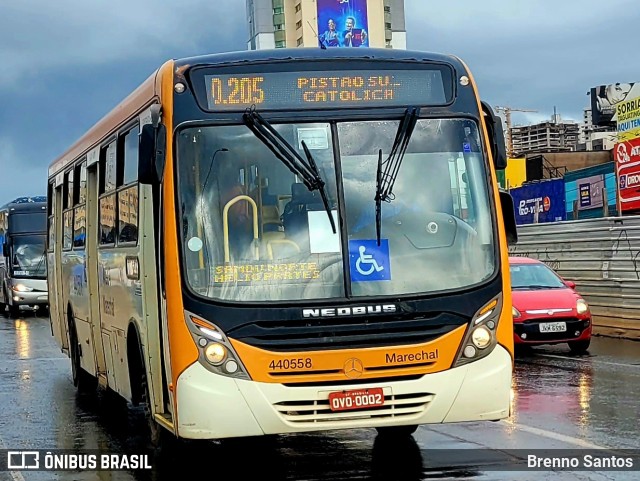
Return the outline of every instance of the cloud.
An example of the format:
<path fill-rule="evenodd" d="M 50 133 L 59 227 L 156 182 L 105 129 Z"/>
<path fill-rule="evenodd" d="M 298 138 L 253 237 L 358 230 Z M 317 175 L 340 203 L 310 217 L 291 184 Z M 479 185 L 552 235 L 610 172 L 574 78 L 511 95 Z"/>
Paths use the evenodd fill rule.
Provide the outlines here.
<path fill-rule="evenodd" d="M 589 105 L 589 98 L 585 94 L 593 86 L 621 81 L 639 81 L 636 65 L 640 59 L 635 46 L 620 42 L 620 33 L 614 28 L 623 21 L 626 26 L 640 23 L 640 11 L 635 0 L 612 0 L 605 3 L 593 0 L 571 1 L 543 0 L 536 1 L 512 0 L 486 0 L 479 2 L 464 0 L 406 0 L 408 41 L 410 48 L 456 54 L 466 61 L 474 75 L 482 96 L 493 104 L 538 110 L 546 118 L 550 118 L 555 105 L 564 118 L 582 119 L 582 109 Z"/>
<path fill-rule="evenodd" d="M 25 80 L 51 70 L 68 69 L 78 66 L 102 65 L 127 59 L 145 59 L 162 55 L 172 57 L 175 52 L 197 52 L 207 43 L 211 50 L 219 51 L 219 46 L 244 48 L 246 35 L 244 7 L 238 8 L 238 0 L 184 0 L 173 2 L 115 0 L 107 1 L 66 0 L 61 2 L 35 1 L 3 2 L 3 14 L 0 18 L 0 57 L 3 61 L 3 68 L 0 72 L 0 88 L 21 87 Z"/>
<path fill-rule="evenodd" d="M 29 196 L 46 195 L 46 189 L 47 169 L 46 165 L 42 163 L 36 164 L 33 163 L 25 165 L 21 160 L 21 155 L 17 143 L 13 140 L 5 136 L 0 136 L 0 165 L 2 169 L 0 180 L 0 206 L 16 198 L 24 196 Z"/>

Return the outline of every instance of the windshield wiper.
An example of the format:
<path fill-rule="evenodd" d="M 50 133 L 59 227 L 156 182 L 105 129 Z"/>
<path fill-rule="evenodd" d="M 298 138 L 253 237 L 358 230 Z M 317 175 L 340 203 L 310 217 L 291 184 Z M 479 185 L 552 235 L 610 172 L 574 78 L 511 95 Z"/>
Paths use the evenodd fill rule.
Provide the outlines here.
<path fill-rule="evenodd" d="M 244 123 L 261 142 L 270 149 L 275 156 L 293 173 L 301 178 L 308 190 L 312 192 L 318 190 L 334 234 L 337 233 L 335 222 L 332 215 L 325 187 L 325 183 L 320 174 L 316 163 L 305 141 L 301 141 L 307 160 L 303 159 L 298 153 L 276 130 L 272 125 L 253 109 L 246 111 L 243 117 Z"/>
<path fill-rule="evenodd" d="M 375 198 L 376 206 L 376 225 L 377 245 L 380 246 L 381 240 L 381 201 L 390 202 L 394 200 L 393 189 L 398 173 L 415 127 L 420 113 L 420 108 L 416 107 L 408 107 L 399 126 L 391 151 L 386 161 L 382 162 L 382 150 L 379 150 L 378 164 L 376 178 L 376 194 Z"/>

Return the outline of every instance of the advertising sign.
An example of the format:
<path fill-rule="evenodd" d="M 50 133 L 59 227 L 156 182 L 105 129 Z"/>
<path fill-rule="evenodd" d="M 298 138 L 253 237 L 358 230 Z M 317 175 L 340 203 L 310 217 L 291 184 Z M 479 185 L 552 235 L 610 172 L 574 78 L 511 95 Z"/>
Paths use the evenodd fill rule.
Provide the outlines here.
<path fill-rule="evenodd" d="M 622 212 L 640 209 L 640 137 L 629 141 L 617 143 L 614 151 L 616 159 L 616 166 L 618 175 L 619 187 L 620 210 Z"/>
<path fill-rule="evenodd" d="M 565 204 L 565 185 L 563 179 L 554 179 L 523 185 L 522 187 L 510 190 L 515 205 L 516 221 L 517 225 L 530 224 L 535 222 L 536 210 L 539 223 L 561 221 L 566 219 Z"/>
<path fill-rule="evenodd" d="M 616 105 L 617 131 L 618 142 L 630 141 L 640 137 L 640 96 L 632 99 L 621 102 Z"/>
<path fill-rule="evenodd" d="M 632 99 L 640 96 L 640 83 L 617 83 L 613 84 L 599 86 L 591 89 L 591 99 L 592 121 L 595 126 L 616 126 L 617 119 L 616 105 L 628 99 Z"/>
<path fill-rule="evenodd" d="M 578 206 L 579 210 L 583 210 L 602 207 L 603 205 L 603 197 L 604 179 L 603 175 L 596 175 L 577 179 L 576 184 L 578 191 L 578 196 L 579 202 Z"/>
<path fill-rule="evenodd" d="M 367 0 L 317 0 L 318 36 L 320 45 L 327 48 L 340 47 L 369 47 Z"/>

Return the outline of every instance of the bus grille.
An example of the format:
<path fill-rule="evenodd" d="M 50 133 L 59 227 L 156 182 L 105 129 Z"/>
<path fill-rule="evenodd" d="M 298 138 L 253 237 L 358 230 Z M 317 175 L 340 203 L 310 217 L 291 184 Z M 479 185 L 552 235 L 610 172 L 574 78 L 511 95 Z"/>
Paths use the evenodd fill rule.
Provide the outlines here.
<path fill-rule="evenodd" d="M 467 318 L 447 313 L 442 313 L 430 317 L 423 315 L 412 317 L 385 317 L 361 318 L 346 317 L 342 318 L 265 321 L 257 321 L 236 327 L 227 333 L 230 337 L 259 348 L 274 351 L 295 351 L 377 347 L 393 345 L 420 344 L 434 340 L 469 322 Z"/>
<path fill-rule="evenodd" d="M 389 389 L 385 387 L 385 403 L 383 407 L 333 412 L 329 406 L 328 393 L 320 393 L 323 399 L 290 401 L 277 403 L 273 405 L 281 417 L 287 422 L 301 424 L 313 424 L 327 422 L 348 422 L 362 420 L 383 419 L 397 419 L 421 416 L 435 396 L 429 393 L 417 393 L 397 395 L 393 395 Z"/>

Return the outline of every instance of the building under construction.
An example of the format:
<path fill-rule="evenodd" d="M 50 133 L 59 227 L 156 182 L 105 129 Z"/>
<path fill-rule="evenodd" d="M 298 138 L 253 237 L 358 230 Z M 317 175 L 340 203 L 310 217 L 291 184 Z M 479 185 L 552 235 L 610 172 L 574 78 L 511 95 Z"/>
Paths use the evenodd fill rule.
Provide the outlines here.
<path fill-rule="evenodd" d="M 559 114 L 554 114 L 551 120 L 533 125 L 512 127 L 510 132 L 513 152 L 514 156 L 520 156 L 532 153 L 567 152 L 576 151 L 579 138 L 580 129 L 579 124 L 572 122 L 563 122 Z"/>

